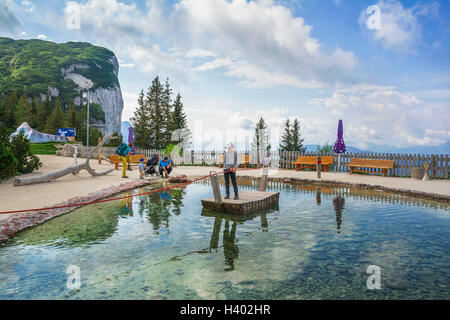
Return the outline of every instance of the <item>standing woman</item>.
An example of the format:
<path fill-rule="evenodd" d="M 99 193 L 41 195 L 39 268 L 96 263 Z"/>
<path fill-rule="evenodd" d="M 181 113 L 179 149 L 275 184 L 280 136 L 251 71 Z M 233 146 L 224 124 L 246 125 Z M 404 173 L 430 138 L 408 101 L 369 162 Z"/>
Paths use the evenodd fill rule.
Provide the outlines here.
<path fill-rule="evenodd" d="M 234 146 L 232 143 L 228 146 L 228 150 L 224 154 L 224 176 L 225 180 L 226 194 L 225 199 L 230 199 L 230 178 L 233 185 L 234 193 L 235 195 L 234 200 L 239 200 L 237 183 L 236 180 L 236 171 L 239 166 L 239 158 L 236 151 L 234 150 Z"/>

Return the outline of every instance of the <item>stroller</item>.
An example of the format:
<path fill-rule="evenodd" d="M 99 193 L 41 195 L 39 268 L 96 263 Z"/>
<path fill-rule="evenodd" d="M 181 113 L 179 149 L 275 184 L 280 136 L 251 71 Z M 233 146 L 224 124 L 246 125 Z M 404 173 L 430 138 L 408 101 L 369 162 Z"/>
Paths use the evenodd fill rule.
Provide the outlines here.
<path fill-rule="evenodd" d="M 158 168 L 159 164 L 159 155 L 155 154 L 147 161 L 146 166 L 147 168 L 145 172 L 145 176 L 149 176 L 149 175 L 153 176 L 155 173 L 157 177 L 158 175 L 159 177 L 159 172 Z"/>

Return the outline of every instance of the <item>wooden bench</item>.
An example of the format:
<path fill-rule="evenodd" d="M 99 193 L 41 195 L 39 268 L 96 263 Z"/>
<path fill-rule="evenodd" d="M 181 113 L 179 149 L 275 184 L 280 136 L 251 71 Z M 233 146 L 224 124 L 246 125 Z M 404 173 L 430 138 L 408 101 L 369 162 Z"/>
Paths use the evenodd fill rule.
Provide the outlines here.
<path fill-rule="evenodd" d="M 251 155 L 238 155 L 239 157 L 239 164 L 245 168 L 247 168 L 247 166 L 251 161 Z M 224 154 L 219 154 L 218 162 L 219 164 L 219 168 L 222 168 L 223 166 Z"/>
<path fill-rule="evenodd" d="M 144 159 L 144 162 L 146 162 L 146 158 L 145 155 L 141 154 L 136 154 L 134 155 L 129 155 L 130 163 L 128 164 L 133 165 L 139 165 L 141 157 L 142 158 Z M 110 162 L 114 164 L 115 166 L 114 170 L 119 170 L 119 166 L 123 165 L 122 164 L 122 162 L 118 155 L 111 155 L 110 157 L 109 155 Z"/>
<path fill-rule="evenodd" d="M 297 160 L 291 163 L 296 165 L 296 171 L 298 171 L 303 170 L 308 168 L 311 169 L 315 169 L 318 160 L 318 156 L 298 156 Z M 334 160 L 334 156 L 321 156 L 322 171 L 329 171 L 329 165 L 331 165 L 332 164 Z"/>
<path fill-rule="evenodd" d="M 392 170 L 394 166 L 395 162 L 394 160 L 383 160 L 369 159 L 351 158 L 349 164 L 344 164 L 350 168 L 350 174 L 357 172 L 368 173 L 383 174 L 383 176 L 387 176 L 387 171 L 388 169 Z M 363 170 L 355 170 L 355 168 L 367 168 Z M 376 172 L 376 168 L 382 170 L 382 172 Z M 375 169 L 375 171 L 371 170 L 370 171 L 367 169 Z"/>

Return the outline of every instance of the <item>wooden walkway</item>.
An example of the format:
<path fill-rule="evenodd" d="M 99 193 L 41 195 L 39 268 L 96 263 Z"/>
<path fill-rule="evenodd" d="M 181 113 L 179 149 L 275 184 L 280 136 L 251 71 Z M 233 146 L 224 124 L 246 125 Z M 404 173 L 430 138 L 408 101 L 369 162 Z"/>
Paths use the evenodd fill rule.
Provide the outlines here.
<path fill-rule="evenodd" d="M 274 204 L 277 204 L 279 199 L 279 192 L 272 192 L 250 191 L 239 191 L 239 200 L 233 200 L 233 195 L 230 200 L 224 199 L 222 203 L 215 202 L 215 199 L 202 199 L 202 204 L 204 208 L 231 213 L 247 213 L 255 211 L 260 209 L 269 207 Z"/>

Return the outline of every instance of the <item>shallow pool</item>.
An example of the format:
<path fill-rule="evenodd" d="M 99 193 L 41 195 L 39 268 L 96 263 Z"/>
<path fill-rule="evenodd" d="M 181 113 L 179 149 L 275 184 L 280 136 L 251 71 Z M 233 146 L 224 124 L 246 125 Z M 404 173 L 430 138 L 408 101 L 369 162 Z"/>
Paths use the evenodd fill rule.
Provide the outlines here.
<path fill-rule="evenodd" d="M 285 185 L 271 183 L 269 191 L 280 191 L 280 206 L 245 216 L 233 216 L 202 210 L 200 199 L 212 196 L 211 186 L 204 184 L 193 184 L 183 189 L 83 207 L 22 233 L 0 247 L 0 299 L 450 299 L 450 212 L 448 207 L 432 201 L 424 201 L 387 194 L 338 188 Z M 367 268 L 372 265 L 380 267 L 380 289 L 369 289 Z M 143 192 L 161 185 L 153 185 L 130 193 Z M 256 188 L 253 182 L 243 183 L 248 189 Z M 75 270 L 75 274 L 65 273 L 69 270 Z"/>

